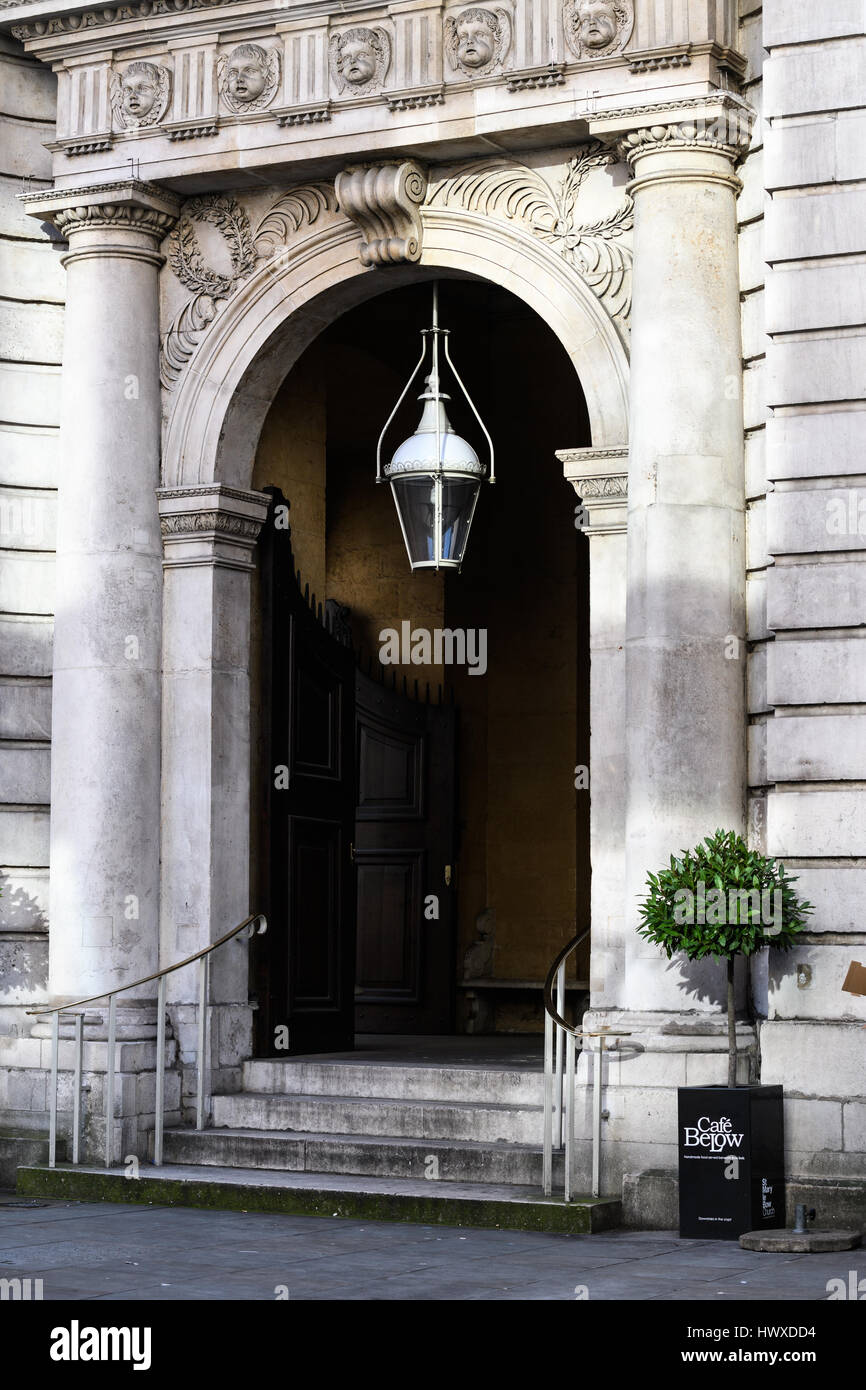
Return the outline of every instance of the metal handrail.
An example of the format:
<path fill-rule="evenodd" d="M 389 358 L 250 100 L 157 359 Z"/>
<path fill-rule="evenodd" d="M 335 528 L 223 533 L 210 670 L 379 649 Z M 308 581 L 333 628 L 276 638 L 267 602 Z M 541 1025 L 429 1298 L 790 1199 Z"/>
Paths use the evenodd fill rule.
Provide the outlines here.
<path fill-rule="evenodd" d="M 592 1184 L 592 1196 L 599 1197 L 601 1187 L 600 1164 L 601 1137 L 602 1059 L 608 1039 L 630 1036 L 627 1032 L 615 1031 L 607 1028 L 591 1031 L 571 1026 L 564 1017 L 566 963 L 570 955 L 591 934 L 589 926 L 573 938 L 559 953 L 548 971 L 543 992 L 545 1015 L 544 1073 L 543 1190 L 545 1196 L 553 1196 L 553 1151 L 564 1149 L 564 1201 L 572 1201 L 574 1186 L 575 1077 L 576 1043 L 577 1038 L 599 1038 L 599 1045 L 594 1050 Z M 556 983 L 556 1004 L 553 997 L 554 979 Z M 565 1057 L 565 1072 L 563 1085 L 563 1053 Z"/>
<path fill-rule="evenodd" d="M 199 966 L 196 1130 L 203 1130 L 205 1118 L 205 1086 L 209 1038 L 208 1022 L 209 966 L 212 953 L 247 929 L 249 938 L 267 931 L 267 920 L 264 914 L 256 912 L 207 947 L 161 970 L 101 993 L 61 1004 L 28 1010 L 30 1016 L 52 1015 L 52 1052 L 49 1115 L 49 1167 L 56 1167 L 57 1102 L 60 1014 L 75 1011 L 74 1056 L 73 1143 L 72 1164 L 79 1164 L 80 1149 L 83 1042 L 83 1006 L 107 998 L 109 1002 L 106 1079 L 104 1102 L 105 1129 L 104 1160 L 106 1169 L 111 1167 L 114 1109 L 116 1034 L 116 1001 L 118 995 L 153 981 L 158 980 L 157 1013 L 155 1122 L 154 1131 L 154 1166 L 162 1166 L 164 1119 L 166 982 L 167 976 L 197 961 Z"/>

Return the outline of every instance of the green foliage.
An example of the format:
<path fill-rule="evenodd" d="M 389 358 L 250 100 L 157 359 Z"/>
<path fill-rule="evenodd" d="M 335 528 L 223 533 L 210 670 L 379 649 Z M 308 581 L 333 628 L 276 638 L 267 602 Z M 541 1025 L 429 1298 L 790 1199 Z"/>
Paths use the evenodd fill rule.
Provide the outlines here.
<path fill-rule="evenodd" d="M 637 933 L 665 950 L 668 959 L 681 950 L 691 961 L 711 957 L 729 960 L 740 954 L 748 957 L 768 945 L 787 951 L 806 924 L 806 915 L 814 910 L 812 904 L 798 898 L 792 886 L 798 880 L 785 874 L 784 865 L 747 847 L 743 839 L 734 832 L 719 830 L 679 858 L 672 856 L 669 868 L 648 876 L 649 895 L 640 906 L 641 923 Z M 702 903 L 705 922 L 699 922 Z"/>

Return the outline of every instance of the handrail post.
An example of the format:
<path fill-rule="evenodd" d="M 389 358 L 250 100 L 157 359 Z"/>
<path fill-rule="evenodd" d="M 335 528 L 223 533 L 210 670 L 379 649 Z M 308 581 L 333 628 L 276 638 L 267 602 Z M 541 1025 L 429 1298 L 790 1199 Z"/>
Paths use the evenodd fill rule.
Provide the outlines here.
<path fill-rule="evenodd" d="M 565 1116 L 564 1198 L 567 1203 L 572 1200 L 574 1171 L 575 1090 L 575 1061 L 576 1039 L 570 1031 L 566 1037 L 566 1060 L 565 1103 L 564 1110 Z"/>
<path fill-rule="evenodd" d="M 600 1163 L 602 1108 L 602 1074 L 603 1056 L 606 1045 L 606 1040 L 602 1035 L 598 1040 L 598 1045 L 595 1051 L 594 1066 L 593 1109 L 593 1142 L 592 1165 L 592 1197 L 600 1197 Z"/>
<path fill-rule="evenodd" d="M 554 1023 L 549 1013 L 545 1012 L 544 1060 L 543 1095 L 544 1108 L 543 1113 L 544 1126 L 543 1133 L 543 1194 L 548 1197 L 552 1195 L 552 1155 L 553 1133 L 553 1035 Z"/>
<path fill-rule="evenodd" d="M 165 1040 L 166 986 L 167 976 L 163 974 L 159 977 L 157 1003 L 156 1075 L 155 1091 L 154 1166 L 163 1166 L 164 1092 Z"/>
<path fill-rule="evenodd" d="M 59 1056 L 59 1012 L 55 1011 L 53 1015 L 51 1058 L 51 1073 L 49 1107 L 49 1167 L 54 1168 L 56 1164 L 57 1107 L 58 1062 Z"/>
<path fill-rule="evenodd" d="M 562 1029 L 557 1024 L 556 1031 L 556 1078 L 554 1088 L 554 1098 L 556 1118 L 554 1139 L 557 1150 L 561 1150 L 563 1145 L 563 1049 L 565 1045 L 565 1036 Z M 564 960 L 557 971 L 556 994 L 556 1007 L 560 1017 L 565 1018 L 565 963 Z"/>
<path fill-rule="evenodd" d="M 109 1007 L 107 1049 L 107 1064 L 104 1105 L 105 1119 L 105 1133 L 104 1166 L 110 1168 L 113 1155 L 113 1131 L 115 1076 L 116 1010 L 116 994 L 112 992 L 109 996 Z"/>
<path fill-rule="evenodd" d="M 207 1016 L 207 1007 L 210 955 L 200 957 L 199 964 L 198 1048 L 197 1067 L 197 1092 L 196 1129 L 200 1131 L 205 1128 L 205 1075 L 207 1068 L 207 1049 L 208 1039 Z"/>
<path fill-rule="evenodd" d="M 83 1015 L 80 1010 L 75 1017 L 74 1050 L 73 1111 L 73 1130 L 72 1163 L 77 1166 L 80 1160 L 80 1142 L 81 1120 L 83 1041 Z"/>

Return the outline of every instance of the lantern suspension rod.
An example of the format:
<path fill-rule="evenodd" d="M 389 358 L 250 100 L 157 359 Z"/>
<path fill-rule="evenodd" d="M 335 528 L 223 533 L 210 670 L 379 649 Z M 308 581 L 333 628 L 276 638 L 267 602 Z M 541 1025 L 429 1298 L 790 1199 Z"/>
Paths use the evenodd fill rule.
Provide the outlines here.
<path fill-rule="evenodd" d="M 382 445 L 386 434 L 399 409 L 408 393 L 425 359 L 427 349 L 426 338 L 422 338 L 422 351 L 417 363 L 391 413 L 387 420 L 379 437 L 377 448 L 377 464 L 376 483 L 385 481 L 382 475 L 381 455 Z"/>
<path fill-rule="evenodd" d="M 450 356 L 447 332 L 444 336 L 444 348 L 446 361 L 454 377 L 470 406 L 487 442 L 490 455 L 490 474 L 488 480 L 490 484 L 495 484 L 495 469 L 494 448 L 491 436 L 480 415 Z"/>

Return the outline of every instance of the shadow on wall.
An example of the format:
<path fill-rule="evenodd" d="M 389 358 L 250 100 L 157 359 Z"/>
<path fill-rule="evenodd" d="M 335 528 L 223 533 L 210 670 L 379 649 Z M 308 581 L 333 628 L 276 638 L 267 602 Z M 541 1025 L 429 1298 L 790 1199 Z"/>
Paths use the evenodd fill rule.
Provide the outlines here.
<path fill-rule="evenodd" d="M 15 884 L 7 872 L 0 871 L 0 930 L 11 931 L 48 932 L 48 919 L 38 899 L 30 893 L 19 883 Z"/>

